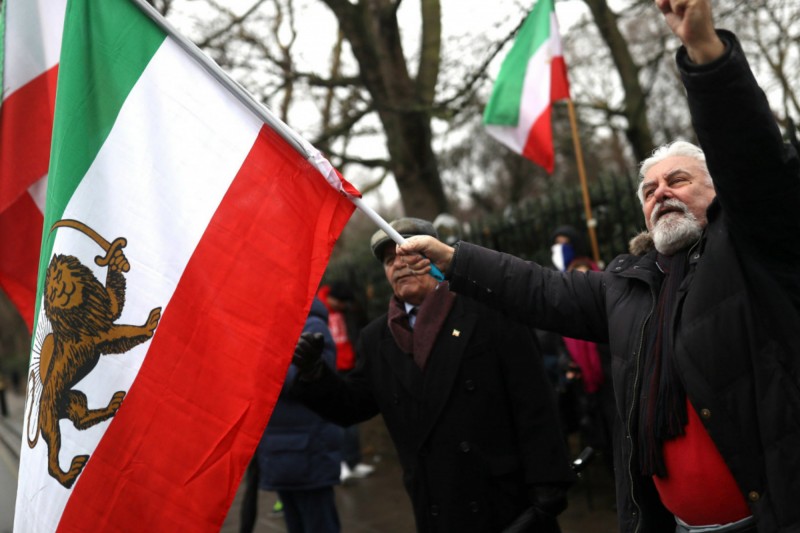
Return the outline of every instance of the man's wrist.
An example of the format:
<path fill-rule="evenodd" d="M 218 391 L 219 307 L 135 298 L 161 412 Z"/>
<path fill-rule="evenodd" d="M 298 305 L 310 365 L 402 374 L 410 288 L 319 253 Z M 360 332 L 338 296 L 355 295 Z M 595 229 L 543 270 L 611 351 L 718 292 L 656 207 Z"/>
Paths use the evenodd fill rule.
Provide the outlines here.
<path fill-rule="evenodd" d="M 710 63 L 721 57 L 725 53 L 726 47 L 725 43 L 717 36 L 715 39 L 697 46 L 686 47 L 688 58 L 696 65 L 702 65 Z"/>

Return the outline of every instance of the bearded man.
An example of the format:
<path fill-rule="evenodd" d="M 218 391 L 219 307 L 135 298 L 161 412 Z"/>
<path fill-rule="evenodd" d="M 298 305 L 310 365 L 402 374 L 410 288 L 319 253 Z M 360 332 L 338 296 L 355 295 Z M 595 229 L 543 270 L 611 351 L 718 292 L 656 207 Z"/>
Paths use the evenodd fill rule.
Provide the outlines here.
<path fill-rule="evenodd" d="M 785 143 L 734 34 L 714 29 L 710 0 L 656 0 L 670 28 L 684 43 L 676 56 L 701 149 L 681 141 L 660 148 L 642 164 L 639 193 L 648 232 L 634 240 L 634 252 L 614 259 L 605 272 L 559 273 L 463 242 L 453 248 L 428 237 L 411 237 L 397 252 L 416 273 L 426 276 L 431 261 L 446 274 L 451 290 L 484 301 L 535 327 L 590 341 L 610 343 L 616 404 L 615 461 L 619 521 L 621 532 L 787 533 L 800 531 L 800 330 L 800 220 L 795 213 L 800 201 L 800 160 L 793 147 Z"/>

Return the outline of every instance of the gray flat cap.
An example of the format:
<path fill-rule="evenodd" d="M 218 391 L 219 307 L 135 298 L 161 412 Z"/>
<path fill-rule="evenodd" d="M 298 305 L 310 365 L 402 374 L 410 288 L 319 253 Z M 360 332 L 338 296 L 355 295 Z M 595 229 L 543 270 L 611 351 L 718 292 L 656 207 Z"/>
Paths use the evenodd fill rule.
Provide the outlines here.
<path fill-rule="evenodd" d="M 406 238 L 416 235 L 426 235 L 438 238 L 438 235 L 433 225 L 428 221 L 417 218 L 405 217 L 394 220 L 390 224 L 400 235 Z M 370 245 L 373 253 L 378 260 L 382 262 L 385 246 L 394 242 L 381 228 L 371 236 Z"/>

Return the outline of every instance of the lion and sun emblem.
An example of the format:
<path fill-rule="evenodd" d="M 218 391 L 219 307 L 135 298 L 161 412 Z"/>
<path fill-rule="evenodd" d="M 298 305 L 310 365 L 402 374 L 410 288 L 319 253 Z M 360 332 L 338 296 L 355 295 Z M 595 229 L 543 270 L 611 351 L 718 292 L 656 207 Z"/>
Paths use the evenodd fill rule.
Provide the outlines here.
<path fill-rule="evenodd" d="M 122 250 L 128 242 L 122 236 L 110 243 L 84 224 L 74 220 L 60 220 L 52 226 L 51 231 L 57 228 L 71 228 L 86 234 L 104 250 L 106 254 L 95 258 L 96 265 L 108 268 L 104 286 L 90 269 L 72 255 L 54 254 L 47 268 L 42 299 L 45 319 L 40 321 L 34 346 L 34 362 L 28 378 L 27 439 L 29 447 L 35 448 L 40 434 L 47 446 L 48 473 L 66 488 L 72 487 L 90 456 L 80 455 L 73 457 L 67 470 L 62 469 L 59 462 L 61 439 L 60 420 L 69 419 L 77 430 L 85 430 L 114 416 L 122 404 L 126 391 L 116 391 L 104 408 L 89 409 L 86 395 L 74 387 L 98 365 L 101 355 L 122 354 L 151 339 L 161 318 L 161 307 L 152 309 L 142 325 L 123 325 L 114 323 L 120 318 L 125 304 L 126 282 L 124 274 L 130 270 L 130 265 Z"/>

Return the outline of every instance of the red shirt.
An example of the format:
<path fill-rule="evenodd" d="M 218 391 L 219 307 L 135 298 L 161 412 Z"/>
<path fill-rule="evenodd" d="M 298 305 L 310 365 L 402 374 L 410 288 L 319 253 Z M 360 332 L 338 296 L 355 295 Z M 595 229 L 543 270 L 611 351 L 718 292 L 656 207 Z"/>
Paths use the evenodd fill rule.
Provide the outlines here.
<path fill-rule="evenodd" d="M 340 371 L 345 371 L 353 369 L 355 365 L 355 355 L 353 346 L 348 336 L 345 315 L 340 311 L 333 309 L 328 301 L 330 290 L 329 285 L 322 285 L 318 291 L 317 296 L 322 302 L 328 310 L 329 314 L 328 321 L 328 327 L 336 347 L 336 369 Z"/>
<path fill-rule="evenodd" d="M 343 313 L 331 310 L 329 312 L 328 326 L 336 346 L 336 364 L 337 370 L 349 370 L 354 367 L 355 359 L 354 351 L 351 343 L 348 337 L 346 323 Z"/>
<path fill-rule="evenodd" d="M 747 517 L 752 514 L 730 471 L 694 409 L 687 400 L 688 422 L 685 428 L 685 435 L 666 441 L 663 446 L 663 451 L 667 475 L 666 479 L 652 476 L 662 502 L 669 511 L 689 525 L 706 525 L 731 523 Z"/>

